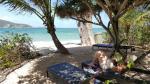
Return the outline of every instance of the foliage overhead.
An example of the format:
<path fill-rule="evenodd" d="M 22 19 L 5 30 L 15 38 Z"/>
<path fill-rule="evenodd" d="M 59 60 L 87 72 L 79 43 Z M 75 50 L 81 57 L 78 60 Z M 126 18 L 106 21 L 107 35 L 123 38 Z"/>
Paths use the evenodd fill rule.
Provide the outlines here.
<path fill-rule="evenodd" d="M 57 8 L 57 15 L 61 17 L 62 18 L 69 18 L 73 16 L 78 17 L 84 17 L 84 14 L 85 16 L 87 12 L 91 12 L 90 7 L 88 7 L 88 5 L 84 3 L 79 0 L 61 0 L 64 1 L 60 3 Z M 98 5 L 94 4 L 93 3 L 93 2 L 89 0 L 88 2 L 92 4 L 90 4 L 92 8 L 93 8 L 95 12 L 101 11 L 101 9 Z"/>
<path fill-rule="evenodd" d="M 143 48 L 148 48 L 148 45 L 150 45 L 149 40 L 150 42 L 150 27 L 149 29 L 150 23 L 150 11 L 148 7 L 147 8 L 143 8 L 143 6 L 141 6 L 134 9 L 131 9 L 119 19 L 119 25 L 120 29 L 119 30 L 120 34 L 119 35 L 120 39 L 127 39 L 122 43 L 130 45 L 134 45 L 143 46 Z M 105 36 L 106 34 L 105 38 L 109 38 L 109 39 L 104 40 L 107 42 L 111 42 L 111 41 L 110 37 L 106 35 L 109 34 L 107 33 L 106 32 Z"/>

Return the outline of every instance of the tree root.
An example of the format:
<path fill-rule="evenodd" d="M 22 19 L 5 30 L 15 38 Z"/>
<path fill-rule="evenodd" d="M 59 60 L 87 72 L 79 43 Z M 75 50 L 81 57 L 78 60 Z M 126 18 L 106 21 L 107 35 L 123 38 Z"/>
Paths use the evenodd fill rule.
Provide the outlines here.
<path fill-rule="evenodd" d="M 117 82 L 117 84 L 119 83 L 120 84 L 144 84 L 142 83 L 146 84 L 150 84 L 150 80 L 142 80 L 136 79 L 129 77 L 124 76 L 120 74 L 116 75 L 112 74 L 100 74 L 98 78 L 97 76 L 97 78 L 102 81 L 109 80 L 113 80 L 114 78 Z"/>
<path fill-rule="evenodd" d="M 136 59 L 134 63 L 137 64 L 138 63 L 146 57 L 144 56 L 146 56 L 150 53 L 150 49 L 149 51 L 145 52 L 140 56 Z"/>
<path fill-rule="evenodd" d="M 150 74 L 150 71 L 149 70 L 145 70 L 137 68 L 131 68 L 130 71 L 134 71 L 139 73 Z"/>

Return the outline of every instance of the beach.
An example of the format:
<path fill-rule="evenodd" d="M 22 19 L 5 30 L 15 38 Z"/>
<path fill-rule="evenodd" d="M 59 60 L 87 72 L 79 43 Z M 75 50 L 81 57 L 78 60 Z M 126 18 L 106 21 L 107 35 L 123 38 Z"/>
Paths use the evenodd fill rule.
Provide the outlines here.
<path fill-rule="evenodd" d="M 33 41 L 33 45 L 36 49 L 45 48 L 49 48 L 55 50 L 56 50 L 56 48 L 53 42 L 51 40 L 50 42 L 46 41 L 35 41 L 34 43 Z M 62 44 L 66 47 L 76 47 L 81 45 L 81 44 L 80 40 L 72 40 L 71 42 L 69 41 L 63 41 Z"/>
<path fill-rule="evenodd" d="M 56 50 L 56 48 L 50 36 L 46 31 L 47 30 L 42 28 L 38 28 L 24 29 L 26 28 L 17 29 L 5 28 L 7 29 L 2 29 L 0 30 L 0 34 L 2 35 L 7 32 L 19 33 L 20 34 L 27 33 L 32 39 L 32 43 L 34 47 L 37 51 L 41 51 L 42 55 L 42 57 L 36 58 L 27 62 L 18 68 L 11 72 L 6 76 L 6 79 L 0 84 L 16 84 L 20 83 L 21 84 L 27 83 L 33 84 L 37 83 L 42 84 L 52 84 L 54 83 L 51 78 L 47 78 L 46 73 L 46 69 L 50 66 L 57 63 L 66 62 L 73 64 L 77 65 L 75 66 L 80 66 L 80 65 L 79 61 L 88 59 L 89 58 L 93 56 L 91 55 L 90 55 L 92 52 L 90 46 L 89 47 L 85 47 L 81 46 L 81 44 L 77 29 L 58 29 L 57 34 L 59 39 L 64 46 L 68 49 L 71 54 L 71 55 L 66 56 L 59 53 L 50 52 Z M 87 53 L 84 52 L 89 52 L 89 54 Z"/>
<path fill-rule="evenodd" d="M 24 33 L 28 34 L 29 38 L 30 36 L 32 40 L 32 45 L 36 51 L 42 51 L 40 52 L 44 55 L 43 56 L 49 57 L 47 58 L 52 57 L 48 55 L 48 53 L 50 53 L 50 51 L 55 51 L 56 49 L 56 48 L 52 40 L 50 35 L 48 34 L 46 29 L 44 28 L 1 28 L 0 33 L 1 36 L 7 35 L 9 33 L 15 33 L 24 34 Z M 73 28 L 69 29 L 57 29 L 57 34 L 59 39 L 64 46 L 68 48 L 71 47 L 77 47 L 82 45 L 79 45 L 80 43 L 78 32 L 78 30 L 76 29 L 72 29 Z M 41 58 L 33 60 L 31 62 L 23 64 L 23 66 L 18 69 L 15 69 L 17 70 L 11 72 L 6 78 L 6 82 L 5 80 L 2 84 L 17 84 L 17 83 L 19 80 L 19 76 L 23 76 L 26 75 L 24 76 L 31 74 L 30 72 L 29 74 L 29 72 L 34 69 L 30 67 L 33 67 L 36 61 L 34 60 L 38 60 Z M 3 76 L 0 75 L 0 79 L 1 77 L 3 81 Z M 53 53 L 50 54 L 51 55 Z"/>
<path fill-rule="evenodd" d="M 0 84 L 150 84 L 150 26 L 150 0 L 95 0 L 97 1 L 85 0 L 80 1 L 76 0 L 28 0 L 0 0 L 0 44 Z"/>
<path fill-rule="evenodd" d="M 47 55 L 45 55 L 41 57 L 34 59 L 26 63 L 22 66 L 14 71 L 8 74 L 6 78 L 1 84 L 11 84 L 9 83 L 14 84 L 60 84 L 61 81 L 60 81 L 56 79 L 52 77 L 54 76 L 47 77 L 47 76 L 46 72 L 48 67 L 52 65 L 60 63 L 65 62 L 72 64 L 80 68 L 81 68 L 81 62 L 88 60 L 91 60 L 93 56 L 94 52 L 92 51 L 91 46 L 83 46 L 85 47 L 78 45 L 73 44 L 69 44 L 65 46 L 67 47 L 67 48 L 71 54 L 72 55 L 65 55 L 58 53 L 52 53 L 52 52 Z"/>
<path fill-rule="evenodd" d="M 7 75 L 6 78 L 1 84 L 61 84 L 61 81 L 53 76 L 47 76 L 47 68 L 55 64 L 66 62 L 71 64 L 79 68 L 81 68 L 81 63 L 85 61 L 90 60 L 93 58 L 95 51 L 92 50 L 91 46 L 84 46 L 72 44 L 68 44 L 66 45 L 65 45 L 71 54 L 69 55 L 65 55 L 58 53 L 50 52 L 47 54 L 42 56 L 29 61 L 19 68 L 16 69 L 12 72 Z M 143 77 L 144 79 L 149 80 L 150 76 L 150 75 L 141 74 L 134 77 L 140 79 L 139 76 Z M 127 72 L 127 76 L 132 76 L 132 74 L 137 74 L 132 72 Z M 146 60 L 150 59 L 150 53 L 147 59 L 146 57 L 145 60 Z M 128 83 L 127 82 L 123 80 L 120 82 L 124 82 L 124 84 Z M 129 84 L 129 81 L 128 82 Z"/>
<path fill-rule="evenodd" d="M 55 64 L 66 62 L 71 64 L 79 68 L 81 68 L 81 63 L 88 60 L 92 60 L 95 52 L 96 51 L 92 50 L 91 46 L 82 46 L 78 44 L 73 43 L 69 43 L 64 45 L 69 51 L 72 54 L 68 55 L 64 55 L 59 53 L 56 53 L 50 50 L 51 51 L 46 52 L 46 54 L 39 57 L 31 60 L 22 65 L 21 67 L 17 68 L 13 71 L 8 74 L 1 84 L 61 84 L 61 81 L 53 76 L 52 75 L 48 76 L 47 75 L 47 71 L 48 67 L 49 67 Z M 149 81 L 150 75 L 141 74 L 134 77 L 140 79 L 139 76 Z M 39 44 L 38 48 L 42 50 L 53 49 L 46 46 L 46 43 L 44 43 L 45 45 L 45 47 L 42 46 L 43 42 L 41 42 L 41 46 L 39 42 Z M 127 72 L 127 76 L 133 76 L 131 75 L 136 73 L 131 72 Z M 148 58 L 145 58 L 145 60 L 149 60 L 150 55 L 150 53 Z M 128 83 L 127 82 L 122 80 L 121 82 L 124 82 L 124 84 Z"/>
<path fill-rule="evenodd" d="M 0 80 L 0 84 L 61 84 L 61 81 L 57 79 L 50 75 L 51 76 L 47 76 L 47 68 L 55 64 L 66 62 L 71 64 L 79 68 L 81 68 L 81 63 L 88 60 L 92 60 L 95 52 L 96 51 L 92 50 L 92 46 L 82 46 L 80 40 L 77 30 L 78 29 L 69 29 L 69 32 L 68 29 L 60 29 L 55 33 L 57 34 L 60 41 L 68 50 L 70 53 L 70 55 L 66 55 L 56 52 L 56 48 L 48 33 L 45 32 L 47 31 L 40 28 L 41 29 L 27 29 L 21 28 L 23 29 L 2 29 L 1 32 L 0 30 L 1 34 L 9 30 L 11 31 L 9 32 L 20 33 L 27 33 L 32 39 L 32 43 L 35 49 L 41 53 L 42 53 L 42 56 L 29 60 L 21 65 L 20 67 L 16 68 L 12 71 L 6 75 L 6 76 L 2 82 Z M 142 75 L 144 78 L 149 80 L 150 76 L 144 75 Z M 150 54 L 148 58 L 145 59 L 149 59 L 150 56 Z M 111 52 L 106 52 L 109 53 Z M 129 76 L 131 76 L 130 74 Z"/>

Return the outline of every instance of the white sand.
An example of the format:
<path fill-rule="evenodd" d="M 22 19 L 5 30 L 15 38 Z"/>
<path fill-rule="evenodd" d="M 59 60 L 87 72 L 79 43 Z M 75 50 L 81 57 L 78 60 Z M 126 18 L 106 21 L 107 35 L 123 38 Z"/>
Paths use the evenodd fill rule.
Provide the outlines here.
<path fill-rule="evenodd" d="M 29 62 L 21 67 L 22 68 L 17 69 L 9 74 L 6 78 L 7 79 L 0 84 L 18 84 L 19 80 L 19 77 L 28 75 L 31 73 L 29 73 L 31 69 L 32 71 L 33 64 L 34 64 L 36 60 L 32 60 L 34 61 Z"/>
<path fill-rule="evenodd" d="M 33 41 L 33 45 L 37 48 L 39 49 L 42 48 L 51 48 L 55 50 L 56 48 L 53 42 L 51 40 L 50 42 L 46 41 L 47 42 L 43 41 L 35 41 L 34 43 Z M 71 40 L 71 42 L 69 41 L 63 41 L 61 42 L 64 46 L 69 47 L 74 47 L 79 46 L 76 44 L 80 44 L 80 40 Z"/>
<path fill-rule="evenodd" d="M 53 84 L 50 79 L 44 77 L 42 73 L 44 73 L 44 75 L 47 68 L 50 65 L 48 64 L 52 64 L 56 62 L 57 62 L 55 59 L 57 59 L 57 58 L 58 57 L 60 57 L 58 58 L 59 60 L 58 59 L 58 63 L 60 59 L 62 61 L 70 61 L 74 58 L 71 56 L 69 56 L 69 58 L 66 56 L 62 58 L 60 58 L 61 55 L 59 53 L 57 57 L 55 54 L 53 54 L 55 55 L 51 54 L 50 55 L 38 58 L 35 59 L 29 62 L 18 69 L 17 69 L 9 74 L 7 75 L 6 80 L 5 80 L 0 84 L 19 84 L 17 83 L 22 84 Z M 89 50 L 86 50 L 91 48 L 88 47 L 87 49 L 85 48 L 78 48 L 81 45 L 71 44 L 73 43 L 68 43 L 64 46 L 71 49 L 68 50 L 72 53 L 75 53 L 75 57 L 76 55 L 77 54 L 81 54 L 78 56 L 82 56 L 85 52 L 89 52 Z M 48 47 L 49 47 L 50 44 L 48 43 L 39 42 L 35 42 L 34 44 L 37 48 Z M 56 58 L 52 58 L 54 59 L 55 60 L 51 60 L 51 56 L 56 56 L 56 57 Z M 80 52 L 80 49 L 84 50 Z M 72 48 L 75 47 L 78 49 L 76 49 Z M 77 53 L 78 51 L 80 53 Z M 86 54 L 85 56 L 87 56 Z M 39 66 L 38 64 L 39 62 Z M 40 74 L 41 72 L 41 76 Z M 78 59 L 77 60 L 78 62 Z M 21 82 L 22 81 L 24 82 Z"/>

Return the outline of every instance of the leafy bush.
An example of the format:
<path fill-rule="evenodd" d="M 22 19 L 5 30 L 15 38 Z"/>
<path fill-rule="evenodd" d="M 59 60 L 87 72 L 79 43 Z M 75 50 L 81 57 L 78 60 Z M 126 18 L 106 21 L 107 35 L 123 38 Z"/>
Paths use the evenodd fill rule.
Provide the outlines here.
<path fill-rule="evenodd" d="M 0 37 L 0 69 L 3 69 L 14 66 L 15 65 L 19 64 L 25 60 L 28 59 L 32 58 L 36 55 L 33 54 L 33 49 L 34 51 L 32 44 L 31 46 L 32 42 L 32 41 L 30 37 L 26 34 L 10 33 L 9 32 Z"/>
<path fill-rule="evenodd" d="M 131 68 L 135 66 L 133 65 L 135 65 L 133 60 L 131 59 L 129 59 L 127 63 L 127 67 L 130 69 Z"/>

